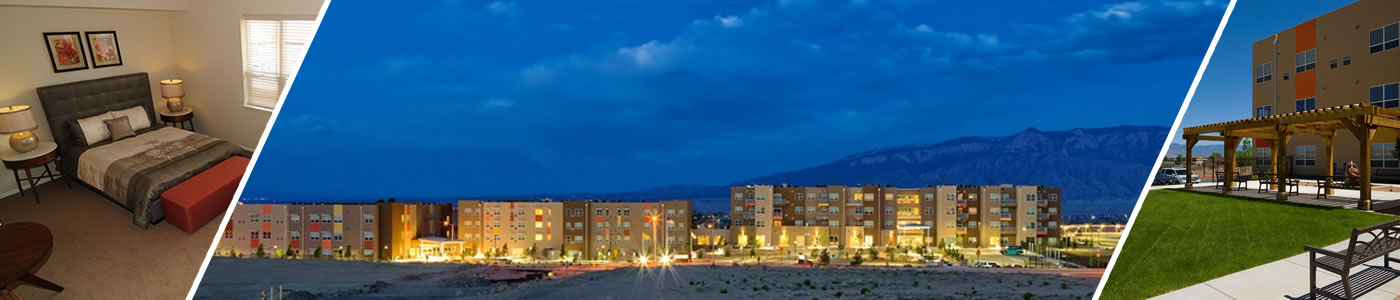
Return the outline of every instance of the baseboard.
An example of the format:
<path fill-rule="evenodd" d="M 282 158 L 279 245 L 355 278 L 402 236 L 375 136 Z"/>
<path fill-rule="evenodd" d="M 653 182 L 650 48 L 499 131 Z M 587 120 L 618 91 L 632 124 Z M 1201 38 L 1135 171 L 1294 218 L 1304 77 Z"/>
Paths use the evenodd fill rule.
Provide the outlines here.
<path fill-rule="evenodd" d="M 7 198 L 19 194 L 20 191 L 18 187 L 15 189 L 13 189 L 0 193 L 0 199 Z M 38 186 L 51 181 L 51 179 L 47 178 L 42 178 L 38 180 L 35 186 Z"/>

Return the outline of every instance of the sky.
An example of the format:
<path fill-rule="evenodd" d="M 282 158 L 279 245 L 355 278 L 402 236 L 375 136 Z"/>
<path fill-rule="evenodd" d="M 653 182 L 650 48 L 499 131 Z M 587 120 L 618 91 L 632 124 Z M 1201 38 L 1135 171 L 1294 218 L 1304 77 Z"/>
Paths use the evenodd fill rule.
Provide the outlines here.
<path fill-rule="evenodd" d="M 820 165 L 857 152 L 900 145 L 934 143 L 960 136 L 1006 136 L 1032 127 L 1043 130 L 1139 125 L 1170 126 L 1228 2 L 1216 0 L 1174 1 L 1028 1 L 1014 5 L 959 1 L 888 0 L 810 1 L 625 0 L 621 1 L 446 1 L 409 4 L 338 1 L 331 4 L 270 134 L 242 197 L 302 201 L 354 201 L 380 198 L 455 197 L 576 192 L 624 192 L 677 184 L 725 184 L 772 173 Z"/>
<path fill-rule="evenodd" d="M 1218 43 L 1207 68 L 1186 113 L 1182 118 L 1181 128 L 1248 118 L 1253 114 L 1251 89 L 1253 84 L 1252 43 L 1271 37 L 1277 33 L 1356 1 L 1353 0 L 1282 0 L 1277 2 L 1245 1 L 1238 2 Z M 1179 128 L 1174 137 L 1174 143 L 1185 144 Z M 1222 142 L 1202 141 L 1198 145 L 1217 144 Z M 1292 106 L 1292 102 L 1280 105 Z"/>

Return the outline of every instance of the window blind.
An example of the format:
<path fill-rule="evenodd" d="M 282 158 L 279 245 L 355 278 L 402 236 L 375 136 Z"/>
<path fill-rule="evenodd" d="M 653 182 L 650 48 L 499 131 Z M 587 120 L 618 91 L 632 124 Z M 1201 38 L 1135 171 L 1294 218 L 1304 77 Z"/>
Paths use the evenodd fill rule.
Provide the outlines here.
<path fill-rule="evenodd" d="M 271 110 L 275 108 L 293 72 L 297 69 L 310 42 L 312 31 L 316 28 L 313 16 L 302 19 L 280 17 L 278 18 L 245 18 L 243 24 L 244 39 L 245 101 L 246 106 Z"/>

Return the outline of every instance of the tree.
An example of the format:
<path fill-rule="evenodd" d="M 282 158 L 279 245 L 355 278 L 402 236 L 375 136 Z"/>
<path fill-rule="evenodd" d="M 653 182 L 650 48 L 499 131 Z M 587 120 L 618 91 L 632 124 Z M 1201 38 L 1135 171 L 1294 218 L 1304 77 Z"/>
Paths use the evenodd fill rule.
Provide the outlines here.
<path fill-rule="evenodd" d="M 887 260 L 893 261 L 894 257 L 895 257 L 896 251 L 898 248 L 894 247 L 888 247 L 886 248 L 886 252 Z"/>
<path fill-rule="evenodd" d="M 259 258 L 264 258 L 266 255 L 266 253 L 262 245 L 260 244 L 257 249 L 256 252 L 256 256 Z"/>
<path fill-rule="evenodd" d="M 878 259 L 878 251 L 874 248 L 873 247 L 867 249 L 869 253 L 871 261 L 872 260 Z"/>
<path fill-rule="evenodd" d="M 819 256 L 819 260 L 820 264 L 825 266 L 829 264 L 831 259 L 831 256 L 827 250 L 823 249 Z"/>
<path fill-rule="evenodd" d="M 322 254 L 322 249 L 319 247 L 318 247 L 314 250 L 313 254 L 314 258 L 319 259 L 321 258 Z"/>
<path fill-rule="evenodd" d="M 1253 161 L 1255 150 L 1255 148 L 1252 142 L 1252 139 L 1243 139 L 1240 148 L 1237 152 L 1236 166 L 1246 166 L 1253 165 Z"/>
<path fill-rule="evenodd" d="M 1391 150 L 1390 154 L 1391 154 L 1393 158 L 1400 158 L 1400 147 L 1395 147 L 1395 148 Z M 1400 137 L 1396 137 L 1396 145 L 1400 145 Z M 1376 166 L 1371 166 L 1374 167 Z"/>
<path fill-rule="evenodd" d="M 528 248 L 527 247 L 527 252 L 528 256 L 532 259 L 536 259 L 537 249 L 536 244 L 531 243 L 533 244 Z"/>
<path fill-rule="evenodd" d="M 1178 154 L 1175 159 L 1175 163 L 1179 166 L 1184 164 L 1183 163 L 1184 156 L 1180 154 Z"/>

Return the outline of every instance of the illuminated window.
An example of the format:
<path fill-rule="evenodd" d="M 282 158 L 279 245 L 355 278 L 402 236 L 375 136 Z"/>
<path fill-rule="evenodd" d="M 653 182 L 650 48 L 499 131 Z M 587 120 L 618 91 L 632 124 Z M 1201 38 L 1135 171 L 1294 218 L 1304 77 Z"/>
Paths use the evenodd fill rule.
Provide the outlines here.
<path fill-rule="evenodd" d="M 543 235 L 538 233 L 536 234 L 535 235 L 535 241 L 542 241 L 543 239 Z"/>

